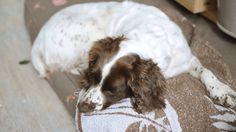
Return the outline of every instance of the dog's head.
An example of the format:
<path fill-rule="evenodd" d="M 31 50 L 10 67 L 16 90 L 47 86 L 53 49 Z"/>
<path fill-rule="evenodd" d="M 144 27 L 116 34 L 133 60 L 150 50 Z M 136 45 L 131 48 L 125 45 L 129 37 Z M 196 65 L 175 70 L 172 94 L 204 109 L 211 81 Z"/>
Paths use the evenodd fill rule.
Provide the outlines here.
<path fill-rule="evenodd" d="M 79 81 L 80 87 L 83 89 L 79 96 L 78 103 L 78 109 L 82 112 L 90 112 L 100 110 L 109 106 L 115 103 L 120 100 L 128 97 L 132 97 L 134 106 L 137 112 L 145 112 L 150 111 L 154 109 L 163 107 L 165 106 L 164 101 L 162 95 L 163 91 L 166 86 L 166 83 L 164 78 L 160 71 L 159 67 L 151 60 L 147 60 L 141 59 L 138 55 L 134 54 L 123 56 L 119 58 L 114 61 L 114 57 L 119 50 L 119 44 L 126 38 L 122 37 L 116 38 L 107 38 L 97 41 L 90 51 L 89 56 L 89 68 L 84 71 L 81 75 Z"/>

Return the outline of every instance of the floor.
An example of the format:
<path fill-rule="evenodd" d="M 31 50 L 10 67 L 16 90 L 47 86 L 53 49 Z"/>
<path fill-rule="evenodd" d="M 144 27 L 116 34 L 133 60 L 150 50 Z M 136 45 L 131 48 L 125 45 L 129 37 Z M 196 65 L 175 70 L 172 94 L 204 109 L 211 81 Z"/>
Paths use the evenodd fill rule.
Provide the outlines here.
<path fill-rule="evenodd" d="M 0 48 L 0 114 L 0 131 L 3 132 L 49 132 L 68 132 L 75 131 L 74 119 L 68 112 L 60 100 L 57 95 L 48 83 L 44 80 L 39 78 L 33 69 L 31 65 L 19 65 L 19 61 L 27 59 L 30 59 L 30 55 L 31 45 L 26 29 L 24 25 L 24 16 L 23 18 L 24 10 L 24 0 L 0 0 L 0 41 L 1 39 Z"/>
<path fill-rule="evenodd" d="M 75 131 L 73 118 L 62 103 L 59 97 L 50 85 L 46 81 L 39 78 L 37 76 L 31 65 L 18 65 L 19 61 L 26 59 L 30 59 L 30 53 L 31 45 L 24 24 L 23 12 L 24 0 L 0 0 L 0 42 L 1 40 L 0 49 L 0 122 L 0 132 L 23 131 L 27 132 L 30 131 L 50 131 L 48 132 L 57 131 Z M 203 39 L 207 40 L 221 53 L 225 60 L 229 65 L 234 79 L 236 79 L 236 40 L 226 35 L 219 30 L 215 24 L 198 15 L 194 15 L 181 7 L 175 2 L 172 0 L 160 0 L 162 4 L 166 4 L 174 9 L 179 11 L 196 25 L 196 29 Z"/>

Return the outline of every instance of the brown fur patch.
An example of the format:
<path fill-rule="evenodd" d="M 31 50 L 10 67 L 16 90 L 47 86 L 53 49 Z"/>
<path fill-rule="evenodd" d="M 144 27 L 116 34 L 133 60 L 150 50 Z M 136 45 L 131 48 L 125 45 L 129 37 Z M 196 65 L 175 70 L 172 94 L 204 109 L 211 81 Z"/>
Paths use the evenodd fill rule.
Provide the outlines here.
<path fill-rule="evenodd" d="M 102 66 L 107 62 L 118 52 L 121 41 L 125 40 L 127 39 L 123 36 L 119 36 L 121 37 L 109 37 L 96 41 L 94 45 L 91 49 L 89 53 L 89 68 L 90 70 L 94 70 L 101 69 Z"/>
<path fill-rule="evenodd" d="M 103 39 L 101 39 L 95 42 L 94 46 L 90 49 L 89 54 L 89 66 L 85 71 L 81 73 L 79 80 L 79 84 L 80 88 L 88 88 L 92 85 L 94 85 L 98 84 L 101 80 L 101 69 L 105 63 L 109 61 L 118 51 L 119 49 L 119 45 L 121 42 L 122 41 L 127 39 L 123 36 L 118 36 L 120 37 L 107 37 Z"/>
<path fill-rule="evenodd" d="M 138 55 L 128 55 L 119 59 L 111 69 L 110 73 L 104 80 L 102 87 L 102 91 L 106 98 L 105 105 L 104 103 L 105 108 L 111 105 L 124 98 L 133 96 L 133 103 L 135 108 L 137 112 L 141 113 L 151 111 L 157 108 L 161 108 L 165 106 L 164 100 L 162 96 L 165 89 L 166 85 L 165 79 L 161 73 L 159 67 L 151 60 L 145 60 L 141 59 Z"/>
<path fill-rule="evenodd" d="M 104 106 L 104 108 L 121 100 L 122 99 L 126 98 L 131 96 L 131 90 L 128 88 L 127 83 L 127 68 L 126 66 L 119 63 L 116 63 L 111 69 L 109 74 L 104 80 L 102 87 L 102 92 L 105 96 L 106 100 Z"/>
<path fill-rule="evenodd" d="M 138 112 L 142 112 L 140 113 L 151 111 L 157 108 L 161 108 L 166 106 L 165 105 L 164 100 L 162 95 L 166 87 L 166 82 L 164 76 L 161 74 L 160 69 L 152 60 L 145 60 L 141 59 L 138 55 L 131 55 L 123 57 L 117 61 L 119 63 L 124 65 L 128 68 L 127 73 L 127 84 L 130 88 L 132 91 L 134 97 L 133 100 L 134 106 L 137 111 Z"/>

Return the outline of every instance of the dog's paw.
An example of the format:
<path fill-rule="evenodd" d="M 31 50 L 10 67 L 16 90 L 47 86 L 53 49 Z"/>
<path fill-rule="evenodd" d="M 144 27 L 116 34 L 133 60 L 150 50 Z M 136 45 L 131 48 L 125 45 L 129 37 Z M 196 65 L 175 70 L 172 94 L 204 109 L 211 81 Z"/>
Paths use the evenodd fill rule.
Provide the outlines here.
<path fill-rule="evenodd" d="M 213 86 L 209 86 L 210 97 L 213 99 L 216 104 L 218 104 L 223 105 L 223 106 L 232 108 L 236 106 L 236 92 L 231 89 L 228 85 L 221 83 L 217 83 L 217 84 Z"/>

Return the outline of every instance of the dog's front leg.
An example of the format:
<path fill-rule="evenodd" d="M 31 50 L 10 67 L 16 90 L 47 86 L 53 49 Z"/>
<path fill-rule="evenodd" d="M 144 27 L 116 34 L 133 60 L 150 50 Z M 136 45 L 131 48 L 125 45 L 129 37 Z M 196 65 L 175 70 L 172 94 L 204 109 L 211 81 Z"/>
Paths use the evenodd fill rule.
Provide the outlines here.
<path fill-rule="evenodd" d="M 227 107 L 232 107 L 236 106 L 236 92 L 234 91 L 227 85 L 218 80 L 218 78 L 209 70 L 201 65 L 200 61 L 195 57 L 193 57 L 191 63 L 191 67 L 189 71 L 190 74 L 195 77 L 200 79 L 205 85 L 208 92 L 209 92 L 209 96 L 213 99 L 215 103 L 226 106 Z"/>

